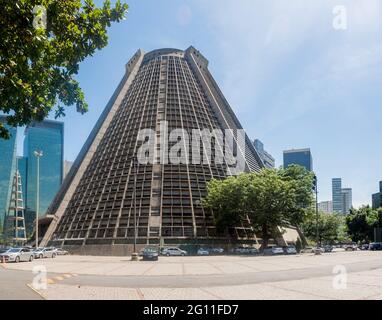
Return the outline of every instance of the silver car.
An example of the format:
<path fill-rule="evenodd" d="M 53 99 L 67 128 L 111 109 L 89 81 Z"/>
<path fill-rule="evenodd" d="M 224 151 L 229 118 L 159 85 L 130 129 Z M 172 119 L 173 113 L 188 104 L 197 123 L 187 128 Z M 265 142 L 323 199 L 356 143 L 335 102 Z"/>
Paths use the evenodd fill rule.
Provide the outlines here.
<path fill-rule="evenodd" d="M 55 258 L 57 254 L 55 248 L 48 247 L 46 248 L 38 248 L 33 251 L 34 255 L 34 258 L 40 259 L 45 258 Z"/>
<path fill-rule="evenodd" d="M 7 251 L 0 254 L 0 261 L 9 262 L 13 262 L 17 263 L 23 261 L 33 261 L 34 256 L 33 252 L 26 248 L 12 248 L 8 250 Z"/>
<path fill-rule="evenodd" d="M 56 248 L 55 251 L 57 255 L 68 255 L 69 253 L 68 251 L 61 248 Z"/>
<path fill-rule="evenodd" d="M 187 255 L 187 252 L 176 247 L 171 247 L 169 248 L 164 248 L 162 251 L 162 255 L 171 256 L 183 256 Z"/>

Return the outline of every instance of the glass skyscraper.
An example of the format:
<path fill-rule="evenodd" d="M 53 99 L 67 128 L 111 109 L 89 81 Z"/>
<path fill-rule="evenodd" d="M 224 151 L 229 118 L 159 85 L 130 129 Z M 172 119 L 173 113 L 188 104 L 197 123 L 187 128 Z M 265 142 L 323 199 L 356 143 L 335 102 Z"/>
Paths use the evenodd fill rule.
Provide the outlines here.
<path fill-rule="evenodd" d="M 0 139 L 0 219 L 1 229 L 3 229 L 4 219 L 8 211 L 11 192 L 12 180 L 15 172 L 16 166 L 16 135 L 17 131 L 16 128 L 10 127 L 5 125 L 10 132 L 11 136 L 9 140 Z M 0 116 L 0 122 L 5 123 L 5 116 Z"/>
<path fill-rule="evenodd" d="M 29 125 L 25 130 L 24 149 L 24 156 L 27 157 L 26 165 L 24 169 L 24 173 L 26 177 L 27 186 L 26 193 L 26 220 L 27 230 L 31 230 L 30 226 L 35 218 L 36 210 L 37 169 L 37 159 L 33 152 L 38 151 L 42 151 L 43 155 L 40 159 L 40 205 L 39 216 L 44 216 L 49 206 L 60 187 L 63 179 L 63 150 L 64 128 L 63 123 L 49 120 Z"/>
<path fill-rule="evenodd" d="M 343 211 L 343 205 L 342 186 L 342 179 L 340 178 L 333 178 L 332 181 L 332 196 L 333 208 L 333 212 L 342 213 Z"/>
<path fill-rule="evenodd" d="M 22 192 L 25 202 L 27 190 L 27 174 L 28 158 L 26 157 L 17 157 L 17 161 L 18 169 L 20 174 L 22 185 Z"/>
<path fill-rule="evenodd" d="M 341 192 L 342 192 L 342 212 L 345 214 L 349 214 L 352 207 L 352 189 L 350 188 L 343 188 Z"/>
<path fill-rule="evenodd" d="M 287 150 L 283 152 L 283 162 L 284 168 L 286 168 L 290 165 L 296 164 L 304 167 L 309 171 L 313 171 L 313 161 L 310 149 L 306 148 L 307 149 L 297 149 Z"/>
<path fill-rule="evenodd" d="M 379 184 L 379 192 L 372 195 L 372 207 L 373 209 L 377 209 L 382 207 L 382 181 L 380 181 Z"/>

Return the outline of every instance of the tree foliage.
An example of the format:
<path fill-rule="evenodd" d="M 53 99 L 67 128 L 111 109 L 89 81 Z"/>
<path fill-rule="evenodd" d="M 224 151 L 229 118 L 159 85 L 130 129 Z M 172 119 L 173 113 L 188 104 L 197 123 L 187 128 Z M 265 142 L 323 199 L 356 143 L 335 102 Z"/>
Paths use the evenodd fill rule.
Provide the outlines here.
<path fill-rule="evenodd" d="M 377 210 L 373 210 L 370 206 L 364 206 L 359 209 L 351 209 L 350 214 L 346 216 L 346 222 L 349 234 L 353 241 L 358 242 L 368 242 L 373 241 L 374 237 L 374 228 L 382 228 L 382 208 Z"/>
<path fill-rule="evenodd" d="M 109 0 L 105 0 L 101 8 L 96 7 L 92 0 L 0 0 L 0 111 L 8 115 L 7 121 L 10 126 L 22 126 L 34 121 L 42 121 L 53 108 L 56 112 L 56 117 L 64 116 L 64 106 L 70 106 L 75 105 L 78 111 L 82 113 L 86 112 L 88 107 L 85 101 L 83 92 L 74 77 L 78 72 L 80 62 L 108 44 L 107 28 L 113 22 L 120 22 L 124 17 L 128 8 L 127 4 L 123 4 L 118 0 L 113 8 Z M 0 123 L 0 138 L 9 138 L 9 131 Z M 44 10 L 35 10 L 39 4 L 46 9 L 46 24 L 42 23 Z"/>
<path fill-rule="evenodd" d="M 308 209 L 311 205 L 313 200 L 312 193 L 313 174 L 302 167 L 296 166 L 292 166 L 285 169 L 264 169 L 258 173 L 245 173 L 238 176 L 228 178 L 224 180 L 212 180 L 207 184 L 208 194 L 203 201 L 204 206 L 213 210 L 215 219 L 218 227 L 222 228 L 233 227 L 240 221 L 249 218 L 252 225 L 255 230 L 261 233 L 263 241 L 263 246 L 266 247 L 269 240 L 277 231 L 277 227 L 286 227 L 290 225 L 299 225 L 304 219 Z"/>
<path fill-rule="evenodd" d="M 317 216 L 314 212 L 306 219 L 302 225 L 302 229 L 305 236 L 310 240 L 315 241 L 317 237 L 317 224 L 318 226 L 319 244 L 332 244 L 337 241 L 341 242 L 347 240 L 346 232 L 344 232 L 345 218 L 342 214 L 333 213 L 329 213 L 319 212 L 318 217 L 318 225 L 317 222 Z"/>

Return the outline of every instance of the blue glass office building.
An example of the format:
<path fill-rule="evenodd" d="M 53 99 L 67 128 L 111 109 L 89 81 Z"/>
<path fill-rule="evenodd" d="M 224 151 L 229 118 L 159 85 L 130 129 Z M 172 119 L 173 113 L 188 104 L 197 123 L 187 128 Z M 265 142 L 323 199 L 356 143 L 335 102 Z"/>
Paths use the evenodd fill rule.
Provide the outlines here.
<path fill-rule="evenodd" d="M 26 157 L 17 157 L 17 161 L 18 169 L 20 174 L 22 186 L 22 193 L 24 201 L 26 200 L 27 188 L 27 172 L 28 158 Z"/>
<path fill-rule="evenodd" d="M 1 227 L 3 227 L 4 219 L 6 214 L 8 210 L 11 190 L 13 176 L 15 171 L 16 165 L 16 129 L 5 125 L 8 130 L 10 131 L 11 137 L 9 140 L 0 139 L 0 221 Z M 5 123 L 5 117 L 0 115 L 0 122 Z"/>
<path fill-rule="evenodd" d="M 60 187 L 63 179 L 63 152 L 64 124 L 56 121 L 45 120 L 39 123 L 34 123 L 28 126 L 25 131 L 24 148 L 24 157 L 28 157 L 25 172 L 27 181 L 26 202 L 26 218 L 27 230 L 31 230 L 30 227 L 35 218 L 36 212 L 37 169 L 37 159 L 33 152 L 38 151 L 42 151 L 43 155 L 40 159 L 40 205 L 39 216 L 44 216 L 50 204 Z"/>
<path fill-rule="evenodd" d="M 283 162 L 284 168 L 286 168 L 290 165 L 294 164 L 299 165 L 304 167 L 309 171 L 313 171 L 313 161 L 310 149 L 308 148 L 306 149 L 299 149 L 287 150 L 283 152 Z"/>
<path fill-rule="evenodd" d="M 333 208 L 333 212 L 342 213 L 343 213 L 343 204 L 342 185 L 342 179 L 340 178 L 333 178 L 332 181 L 332 196 Z"/>

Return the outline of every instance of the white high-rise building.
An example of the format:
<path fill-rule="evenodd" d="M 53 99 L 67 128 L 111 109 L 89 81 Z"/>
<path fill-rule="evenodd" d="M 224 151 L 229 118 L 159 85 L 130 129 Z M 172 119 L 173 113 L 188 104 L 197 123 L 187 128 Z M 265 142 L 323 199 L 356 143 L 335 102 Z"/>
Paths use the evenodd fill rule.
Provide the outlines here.
<path fill-rule="evenodd" d="M 333 202 L 331 201 L 323 201 L 318 203 L 318 207 L 319 211 L 321 211 L 327 213 L 333 213 Z"/>

